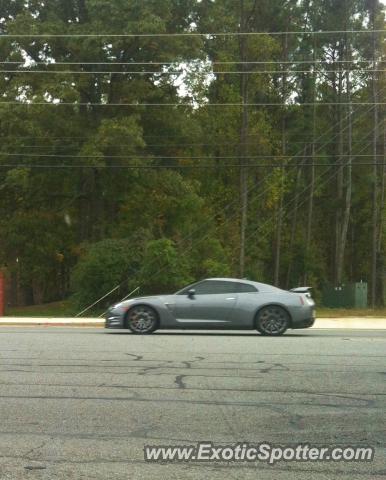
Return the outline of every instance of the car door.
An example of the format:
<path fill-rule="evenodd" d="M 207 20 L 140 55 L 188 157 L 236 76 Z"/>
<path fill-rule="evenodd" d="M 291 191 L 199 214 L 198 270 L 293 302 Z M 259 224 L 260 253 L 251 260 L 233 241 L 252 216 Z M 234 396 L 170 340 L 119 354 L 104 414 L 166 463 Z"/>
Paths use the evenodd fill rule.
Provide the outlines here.
<path fill-rule="evenodd" d="M 175 313 L 177 321 L 182 325 L 192 328 L 226 328 L 230 318 L 232 310 L 236 307 L 237 297 L 235 283 L 230 281 L 210 280 L 205 280 L 189 287 L 178 294 L 175 306 Z M 194 296 L 188 296 L 187 291 L 194 288 L 195 292 Z"/>
<path fill-rule="evenodd" d="M 236 287 L 237 297 L 237 303 L 235 308 L 233 309 L 229 318 L 230 328 L 240 329 L 251 328 L 254 324 L 254 318 L 260 302 L 261 301 L 259 292 L 256 286 L 249 283 L 238 282 Z"/>

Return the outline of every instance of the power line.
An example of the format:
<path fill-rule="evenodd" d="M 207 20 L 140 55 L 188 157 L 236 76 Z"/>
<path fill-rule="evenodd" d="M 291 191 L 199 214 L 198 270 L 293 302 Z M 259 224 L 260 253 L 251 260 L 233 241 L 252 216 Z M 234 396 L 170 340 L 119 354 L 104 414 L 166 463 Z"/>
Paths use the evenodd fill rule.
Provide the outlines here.
<path fill-rule="evenodd" d="M 308 70 L 262 70 L 240 71 L 212 71 L 190 72 L 186 70 L 170 71 L 93 71 L 55 70 L 0 70 L 0 73 L 5 74 L 23 74 L 27 73 L 44 74 L 62 74 L 81 75 L 85 74 L 90 75 L 105 74 L 124 75 L 180 75 L 186 73 L 199 73 L 209 75 L 234 74 L 277 74 L 281 75 L 288 74 L 293 74 L 306 73 L 310 74 L 317 73 L 325 74 L 329 73 L 360 72 L 358 73 L 367 72 L 386 72 L 386 69 L 374 69 L 358 68 L 356 69 L 322 70 L 316 70 L 312 71 Z"/>
<path fill-rule="evenodd" d="M 0 137 L 4 139 L 46 139 L 50 140 L 55 139 L 64 139 L 77 140 L 90 139 L 86 136 L 56 136 L 52 137 L 42 136 L 33 136 L 11 135 L 6 137 L 4 136 Z M 145 135 L 144 138 L 185 138 L 181 136 L 169 135 L 156 135 Z M 206 146 L 214 146 L 217 144 L 200 144 L 179 144 L 184 146 L 189 145 Z M 147 145 L 149 146 L 172 147 L 177 145 L 174 144 L 166 144 L 162 145 Z M 297 141 L 295 142 L 290 140 L 286 142 L 290 144 L 294 143 L 305 144 L 310 142 L 303 142 Z M 300 136 L 305 138 L 309 137 L 309 134 L 298 133 L 296 137 Z M 224 134 L 215 134 L 211 137 L 218 138 L 222 138 Z M 260 134 L 247 134 L 249 138 L 258 136 Z M 226 145 L 223 142 L 216 145 Z M 44 146 L 54 148 L 55 144 L 51 146 Z M 315 140 L 310 137 L 310 139 L 315 143 Z M 317 138 L 316 143 L 320 143 Z M 299 152 L 299 157 L 301 156 L 301 152 Z M 358 143 L 362 143 L 359 140 Z M 33 147 L 39 147 L 38 145 Z M 21 147 L 26 147 L 24 146 L 18 146 Z"/>
<path fill-rule="evenodd" d="M 0 168 L 20 168 L 43 169 L 78 169 L 82 168 L 89 169 L 101 169 L 105 170 L 112 169 L 177 169 L 181 168 L 186 169 L 196 169 L 241 168 L 245 167 L 250 168 L 298 168 L 299 164 L 286 164 L 282 163 L 274 164 L 266 164 L 262 163 L 256 164 L 235 164 L 189 165 L 185 164 L 175 165 L 172 164 L 168 165 L 101 165 L 79 164 L 24 164 L 18 163 L 20 164 L 0 164 Z M 302 164 L 302 167 L 342 167 L 347 166 L 347 162 L 345 163 L 324 163 Z M 381 166 L 386 165 L 386 163 L 374 162 L 357 162 L 352 164 L 352 166 L 372 166 L 376 165 Z"/>
<path fill-rule="evenodd" d="M 176 143 L 154 144 L 146 143 L 145 148 L 167 148 L 172 149 L 175 147 L 183 147 L 187 148 L 192 147 L 214 147 L 229 146 L 238 147 L 241 145 L 256 146 L 260 146 L 260 143 L 233 141 L 235 142 L 209 143 Z M 38 145 L 18 145 L 18 148 L 45 149 L 68 149 L 78 145 L 74 144 L 61 145 L 55 144 L 50 144 Z M 314 145 L 321 144 L 325 145 L 325 142 L 316 142 L 311 139 L 307 141 L 295 141 L 289 140 L 285 141 L 285 146 L 296 145 L 310 145 L 311 141 Z M 350 142 L 347 141 L 339 142 L 345 145 L 349 143 L 354 144 L 362 144 L 362 140 L 354 140 Z M 114 144 L 114 147 L 120 148 L 127 147 L 132 147 L 132 144 Z M 43 138 L 50 141 L 56 137 L 35 137 L 38 138 Z M 276 145 L 281 145 L 281 140 L 276 140 Z M 3 137 L 2 138 L 10 139 L 19 137 Z M 380 146 L 384 144 L 382 141 L 377 142 Z M 95 143 L 98 143 L 97 139 Z M 311 154 L 307 155 L 311 157 Z"/>
<path fill-rule="evenodd" d="M 195 108 L 210 107 L 227 107 L 278 106 L 292 107 L 315 106 L 334 106 L 338 105 L 343 106 L 357 106 L 380 105 L 386 105 L 386 102 L 310 102 L 287 104 L 289 103 L 275 103 L 271 102 L 249 103 L 208 103 L 196 104 L 192 102 L 190 103 L 105 103 L 83 102 L 32 102 L 28 103 L 28 101 L 21 102 L 13 101 L 1 101 L 0 105 L 14 105 L 31 107 L 32 106 L 87 106 L 110 107 L 126 106 L 133 107 L 191 107 Z"/>
<path fill-rule="evenodd" d="M 143 37 L 147 38 L 158 37 L 207 37 L 215 37 L 220 36 L 224 37 L 235 36 L 262 36 L 271 35 L 275 36 L 282 35 L 324 35 L 347 34 L 365 34 L 369 33 L 374 34 L 385 33 L 386 30 L 382 29 L 376 30 L 370 29 L 372 30 L 323 30 L 304 31 L 276 31 L 266 32 L 262 31 L 256 32 L 208 32 L 204 33 L 198 32 L 181 32 L 167 33 L 163 32 L 157 33 L 130 33 L 122 34 L 102 33 L 98 34 L 94 33 L 66 33 L 56 34 L 48 33 L 38 34 L 34 33 L 14 34 L 1 34 L 0 38 L 86 38 L 132 38 Z"/>
<path fill-rule="evenodd" d="M 230 61 L 221 61 L 209 60 L 209 65 L 223 65 L 246 64 L 258 65 L 275 64 L 321 64 L 325 63 L 329 65 L 351 63 L 351 64 L 362 63 L 374 63 L 373 59 L 332 60 L 314 59 L 312 60 L 297 60 L 287 61 L 278 60 L 252 61 L 247 60 L 245 61 L 238 60 Z M 66 62 L 56 61 L 52 62 L 42 61 L 38 62 L 33 60 L 33 64 L 30 66 L 41 65 L 49 66 L 62 65 L 121 65 L 125 66 L 134 65 L 173 65 L 181 63 L 192 63 L 195 65 L 199 62 L 205 62 L 206 60 L 197 59 L 189 60 L 179 59 L 181 60 L 169 61 L 153 61 L 135 62 L 137 61 L 125 62 L 114 61 L 106 62 Z M 5 64 L 16 65 L 25 64 L 26 59 L 18 61 L 0 61 L 0 64 Z M 375 63 L 385 63 L 386 60 L 378 59 Z"/>
<path fill-rule="evenodd" d="M 0 139 L 39 139 L 48 140 L 67 139 L 71 140 L 75 139 L 79 140 L 90 139 L 95 140 L 89 136 L 28 136 L 6 135 L 0 135 Z M 222 143 L 216 143 L 204 144 L 200 143 L 184 144 L 158 144 L 156 145 L 146 144 L 146 146 L 164 146 L 186 145 L 209 146 L 225 145 L 226 143 L 220 142 Z M 178 138 L 176 139 L 184 138 L 180 135 L 144 135 L 144 139 L 146 142 L 146 138 Z M 308 138 L 315 143 L 326 143 L 322 142 L 314 141 L 312 135 L 308 134 L 303 134 L 300 132 L 293 135 L 296 137 L 303 137 Z M 213 138 L 220 138 L 229 139 L 223 134 L 211 134 L 210 136 Z M 255 134 L 251 133 L 246 136 L 249 137 L 257 137 L 262 134 L 257 133 Z M 289 138 L 286 143 L 310 143 L 308 142 L 300 142 L 296 141 L 292 142 Z M 229 144 L 239 145 L 241 143 L 237 141 Z M 130 144 L 124 144 L 122 145 L 114 145 L 117 146 L 130 146 Z M 354 139 L 353 143 L 357 142 Z M 21 144 L 20 147 L 24 147 Z M 53 145 L 49 147 L 55 147 Z"/>
<path fill-rule="evenodd" d="M 68 158 L 92 158 L 96 159 L 111 158 L 134 159 L 145 159 L 154 160 L 152 159 L 160 160 L 167 159 L 186 160 L 211 159 L 215 160 L 224 159 L 246 159 L 269 158 L 281 158 L 283 159 L 294 158 L 294 155 L 273 155 L 275 154 L 267 155 L 263 155 L 241 156 L 237 155 L 227 156 L 162 156 L 145 155 L 147 156 L 139 155 L 83 155 L 55 154 L 23 153 L 1 152 L 0 150 L 0 156 L 31 157 Z M 332 156 L 324 154 L 325 155 L 313 155 L 313 158 L 328 158 Z M 374 154 L 362 154 L 354 156 L 365 157 L 374 157 Z M 338 157 L 351 157 L 354 155 L 343 154 Z M 384 154 L 377 154 L 376 157 L 384 157 Z M 305 156 L 303 154 L 299 156 Z"/>

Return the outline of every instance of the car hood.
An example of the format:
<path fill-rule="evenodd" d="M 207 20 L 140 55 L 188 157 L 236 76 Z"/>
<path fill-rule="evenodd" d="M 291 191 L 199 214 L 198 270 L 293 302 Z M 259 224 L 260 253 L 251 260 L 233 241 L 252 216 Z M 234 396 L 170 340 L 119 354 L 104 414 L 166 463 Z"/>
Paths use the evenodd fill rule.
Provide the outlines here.
<path fill-rule="evenodd" d="M 115 307 L 121 307 L 129 306 L 134 303 L 143 302 L 141 301 L 152 303 L 167 303 L 174 302 L 175 300 L 175 296 L 173 295 L 157 295 L 153 296 L 149 296 L 137 297 L 129 299 L 126 300 L 115 305 Z"/>

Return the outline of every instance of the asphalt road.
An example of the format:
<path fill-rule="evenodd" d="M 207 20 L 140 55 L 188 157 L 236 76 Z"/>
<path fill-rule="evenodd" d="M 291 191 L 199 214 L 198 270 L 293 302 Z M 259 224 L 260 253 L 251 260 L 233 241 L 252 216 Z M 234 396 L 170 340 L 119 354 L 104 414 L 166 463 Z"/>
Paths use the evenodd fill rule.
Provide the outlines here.
<path fill-rule="evenodd" d="M 0 479 L 146 479 L 276 479 L 384 479 L 386 475 L 386 331 L 306 330 L 287 334 L 280 338 L 266 338 L 253 333 L 159 333 L 149 336 L 135 336 L 125 332 L 88 328 L 1 327 L 0 335 Z M 278 463 L 272 466 L 262 463 L 218 463 L 148 464 L 143 459 L 143 445 L 186 445 L 208 440 L 222 445 L 243 442 L 302 443 L 344 445 L 372 445 L 377 449 L 373 463 Z"/>

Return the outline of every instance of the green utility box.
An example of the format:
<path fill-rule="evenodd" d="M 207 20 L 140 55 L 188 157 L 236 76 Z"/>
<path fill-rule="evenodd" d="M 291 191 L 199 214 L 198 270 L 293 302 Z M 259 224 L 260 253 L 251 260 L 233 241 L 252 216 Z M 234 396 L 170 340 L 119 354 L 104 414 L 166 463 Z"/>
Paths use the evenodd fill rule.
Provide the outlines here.
<path fill-rule="evenodd" d="M 356 282 L 358 283 L 343 284 L 340 286 L 329 286 L 323 289 L 322 296 L 322 302 L 325 307 L 332 308 L 367 308 L 367 282 Z"/>

